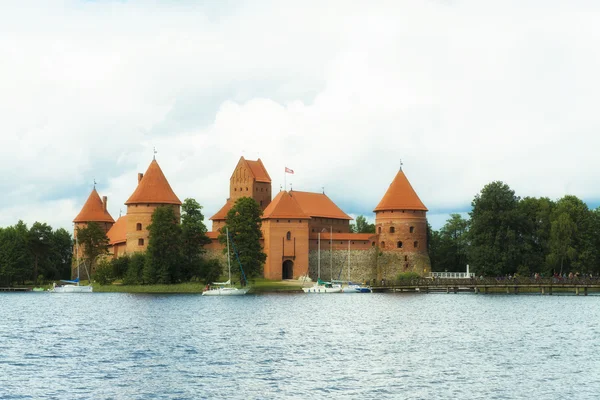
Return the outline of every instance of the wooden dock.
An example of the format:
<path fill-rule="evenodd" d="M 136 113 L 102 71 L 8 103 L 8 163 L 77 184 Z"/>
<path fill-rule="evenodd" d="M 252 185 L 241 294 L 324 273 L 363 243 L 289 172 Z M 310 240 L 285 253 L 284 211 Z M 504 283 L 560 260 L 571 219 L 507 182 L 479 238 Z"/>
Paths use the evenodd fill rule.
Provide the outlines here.
<path fill-rule="evenodd" d="M 32 288 L 22 287 L 0 287 L 0 292 L 23 292 L 32 291 Z"/>
<path fill-rule="evenodd" d="M 410 281 L 384 282 L 380 285 L 372 285 L 373 292 L 408 292 L 431 293 L 452 293 L 469 292 L 479 294 L 504 293 L 508 294 L 535 293 L 551 295 L 555 293 L 570 293 L 587 296 L 589 292 L 600 292 L 600 279 L 576 279 L 566 280 L 540 279 L 536 280 L 532 279 L 499 280 L 491 279 L 459 279 L 455 280 L 435 279 L 416 279 Z"/>

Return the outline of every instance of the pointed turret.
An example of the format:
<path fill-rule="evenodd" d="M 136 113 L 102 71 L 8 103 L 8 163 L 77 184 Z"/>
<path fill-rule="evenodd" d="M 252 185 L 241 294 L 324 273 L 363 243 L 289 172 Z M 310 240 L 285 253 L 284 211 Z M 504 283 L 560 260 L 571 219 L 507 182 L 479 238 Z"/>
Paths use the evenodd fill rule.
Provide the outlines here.
<path fill-rule="evenodd" d="M 102 200 L 94 187 L 80 212 L 75 218 L 73 222 L 77 223 L 98 222 L 114 223 L 114 220 L 107 210 L 107 197 L 105 196 Z"/>
<path fill-rule="evenodd" d="M 411 210 L 428 211 L 428 210 L 419 198 L 402 170 L 400 169 L 382 199 L 374 210 L 374 212 L 389 210 Z"/>
<path fill-rule="evenodd" d="M 136 189 L 130 197 L 125 203 L 126 205 L 137 204 L 170 204 L 181 205 L 182 203 L 175 194 L 156 160 L 153 160 L 147 170 L 145 174 L 138 174 L 138 185 Z"/>

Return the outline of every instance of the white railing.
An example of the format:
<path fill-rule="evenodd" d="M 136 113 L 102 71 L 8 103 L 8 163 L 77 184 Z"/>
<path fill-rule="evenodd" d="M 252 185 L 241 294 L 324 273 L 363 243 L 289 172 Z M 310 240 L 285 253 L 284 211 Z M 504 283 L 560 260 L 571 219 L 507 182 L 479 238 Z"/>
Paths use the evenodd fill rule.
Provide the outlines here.
<path fill-rule="evenodd" d="M 430 272 L 430 278 L 439 279 L 467 279 L 474 278 L 475 274 L 474 273 L 462 272 Z"/>

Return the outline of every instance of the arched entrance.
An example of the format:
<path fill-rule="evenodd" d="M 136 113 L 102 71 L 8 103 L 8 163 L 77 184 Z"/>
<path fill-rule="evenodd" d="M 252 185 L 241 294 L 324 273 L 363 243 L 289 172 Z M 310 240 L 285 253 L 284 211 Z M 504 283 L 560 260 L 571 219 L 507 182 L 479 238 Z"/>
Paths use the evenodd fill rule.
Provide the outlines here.
<path fill-rule="evenodd" d="M 285 260 L 282 265 L 282 279 L 293 279 L 293 261 L 291 260 Z"/>

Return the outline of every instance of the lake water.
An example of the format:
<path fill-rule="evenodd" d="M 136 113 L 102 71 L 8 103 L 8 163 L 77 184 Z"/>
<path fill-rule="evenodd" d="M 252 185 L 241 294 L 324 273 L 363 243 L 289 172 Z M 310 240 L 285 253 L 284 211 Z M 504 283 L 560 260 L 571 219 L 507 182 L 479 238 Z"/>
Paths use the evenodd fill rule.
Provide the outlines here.
<path fill-rule="evenodd" d="M 467 294 L 413 294 L 251 295 L 240 297 L 205 297 L 194 295 L 0 293 L 0 399 L 263 399 L 298 398 L 449 399 L 600 399 L 600 296 L 483 295 Z"/>

